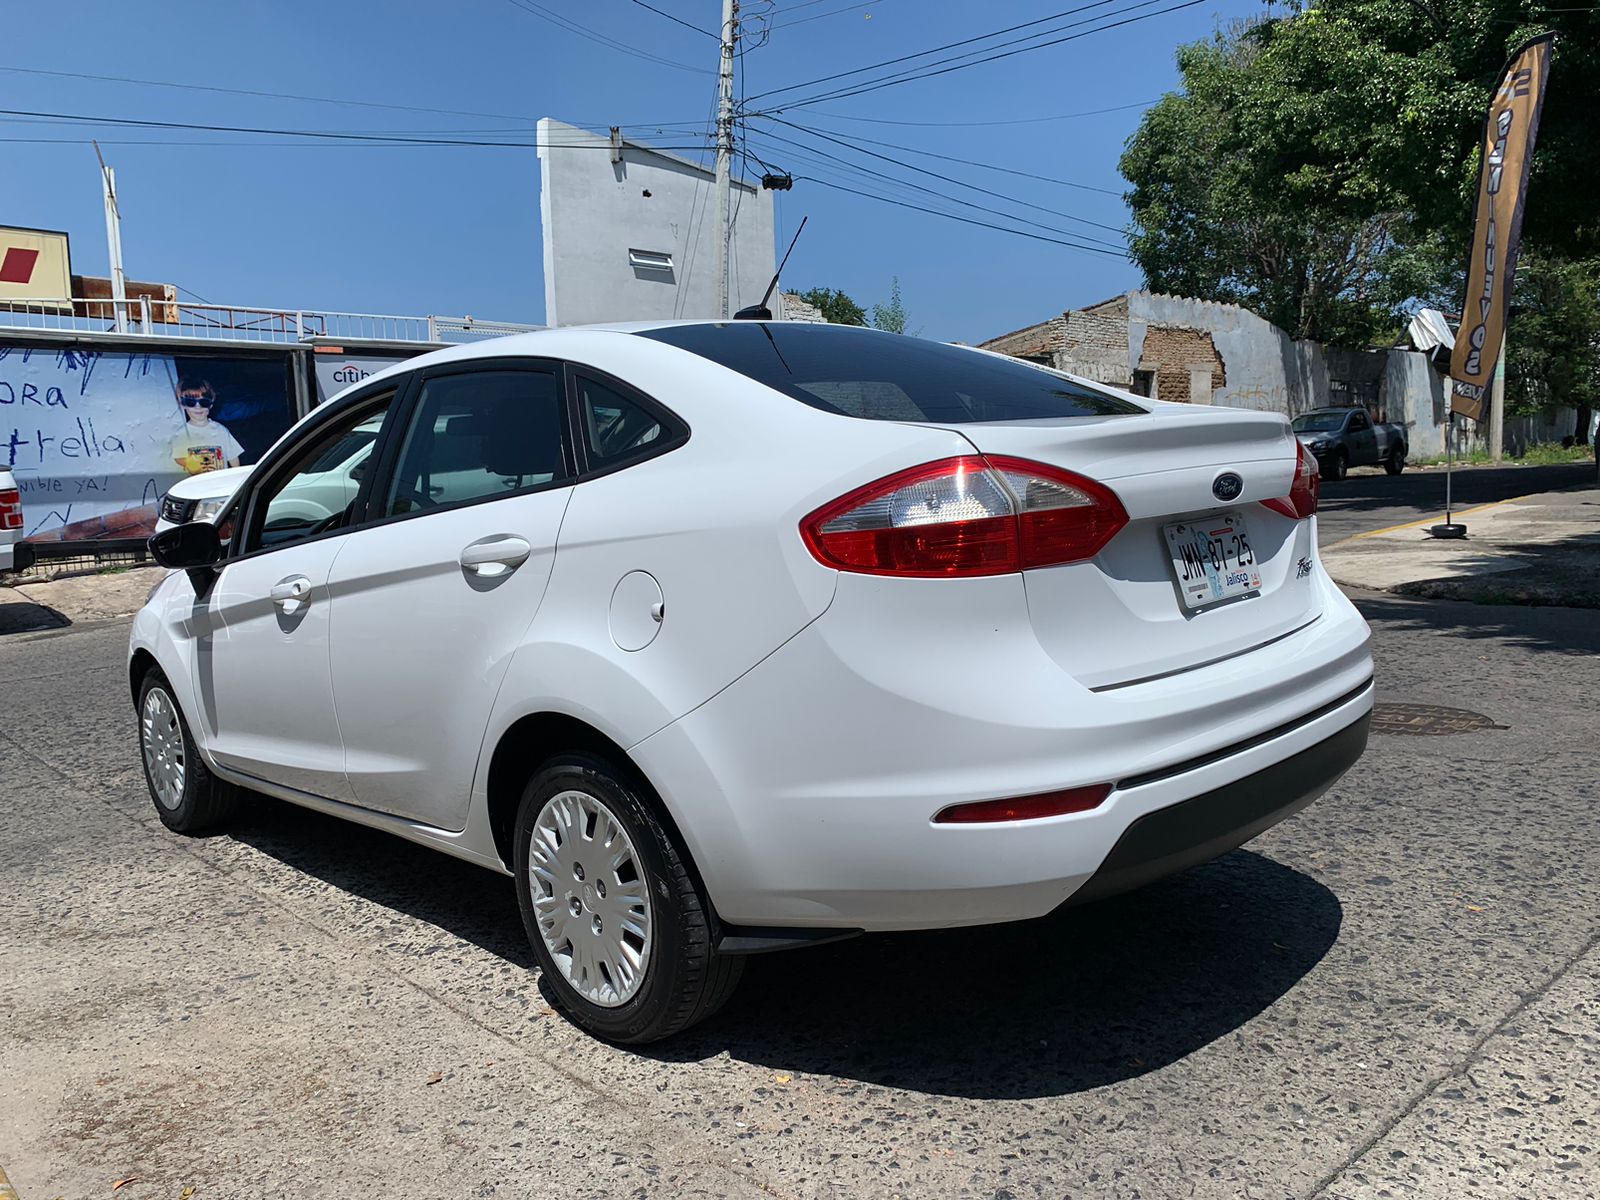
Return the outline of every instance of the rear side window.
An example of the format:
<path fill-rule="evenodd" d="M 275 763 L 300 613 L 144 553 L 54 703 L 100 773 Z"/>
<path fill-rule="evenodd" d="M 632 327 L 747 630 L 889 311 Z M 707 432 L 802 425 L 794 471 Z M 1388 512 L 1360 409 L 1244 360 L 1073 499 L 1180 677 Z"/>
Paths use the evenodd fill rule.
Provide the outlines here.
<path fill-rule="evenodd" d="M 681 348 L 729 368 L 815 408 L 861 419 L 957 424 L 1143 413 L 1145 409 L 1111 394 L 1034 365 L 911 337 L 850 327 L 778 322 L 732 322 L 673 326 L 645 331 L 639 335 Z"/>
<path fill-rule="evenodd" d="M 569 476 L 562 442 L 560 385 L 554 372 L 531 370 L 484 370 L 429 377 L 421 387 L 385 504 L 384 515 L 390 516 L 502 496 L 564 480 Z"/>
<path fill-rule="evenodd" d="M 591 470 L 600 470 L 651 456 L 681 440 L 685 433 L 682 425 L 663 411 L 652 408 L 611 385 L 579 372 L 575 377 L 578 406 L 588 464 Z"/>

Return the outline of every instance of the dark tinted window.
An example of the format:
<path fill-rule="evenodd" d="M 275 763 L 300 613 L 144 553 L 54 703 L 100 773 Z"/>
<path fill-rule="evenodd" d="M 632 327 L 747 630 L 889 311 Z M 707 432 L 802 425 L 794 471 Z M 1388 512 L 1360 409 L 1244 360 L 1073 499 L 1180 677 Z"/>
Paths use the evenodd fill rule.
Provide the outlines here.
<path fill-rule="evenodd" d="M 591 467 L 599 469 L 632 458 L 649 454 L 668 434 L 659 418 L 613 388 L 580 374 L 576 380 L 581 418 Z"/>
<path fill-rule="evenodd" d="M 562 443 L 559 384 L 553 372 L 527 370 L 488 370 L 435 376 L 423 384 L 383 511 L 391 516 L 504 495 L 568 478 Z"/>
<path fill-rule="evenodd" d="M 733 322 L 665 327 L 640 334 L 700 355 L 816 408 L 858 418 L 945 424 L 1142 413 L 1146 410 L 1118 397 L 1029 364 L 907 336 L 847 327 L 779 322 Z"/>

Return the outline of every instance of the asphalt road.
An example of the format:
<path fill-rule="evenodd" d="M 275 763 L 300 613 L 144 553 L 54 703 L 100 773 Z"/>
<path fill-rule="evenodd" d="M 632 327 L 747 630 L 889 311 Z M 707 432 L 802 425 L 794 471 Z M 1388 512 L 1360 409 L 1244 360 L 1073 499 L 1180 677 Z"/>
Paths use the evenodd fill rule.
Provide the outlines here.
<path fill-rule="evenodd" d="M 754 961 L 732 1006 L 706 1026 L 644 1053 L 593 1042 L 553 1013 L 541 994 L 508 881 L 391 839 L 263 799 L 233 832 L 197 840 L 170 835 L 155 821 L 138 769 L 120 622 L 0 638 L 0 1119 L 0 1163 L 24 1198 L 116 1196 L 121 1200 L 281 1197 L 976 1197 L 1591 1197 L 1600 1192 L 1600 795 L 1595 779 L 1600 630 L 1591 613 L 1371 599 L 1362 602 L 1375 627 L 1380 698 L 1481 710 L 1503 728 L 1454 738 L 1377 735 L 1359 768 L 1308 810 L 1216 863 L 1125 897 L 1016 927 L 874 938 Z"/>
<path fill-rule="evenodd" d="M 1400 476 L 1363 472 L 1339 481 L 1322 481 L 1318 515 L 1319 537 L 1323 546 L 1359 533 L 1428 518 L 1444 520 L 1445 472 L 1431 469 L 1426 471 L 1408 470 Z M 1456 513 L 1480 505 L 1566 487 L 1593 486 L 1596 476 L 1593 462 L 1545 467 L 1466 468 L 1454 472 L 1452 491 Z"/>

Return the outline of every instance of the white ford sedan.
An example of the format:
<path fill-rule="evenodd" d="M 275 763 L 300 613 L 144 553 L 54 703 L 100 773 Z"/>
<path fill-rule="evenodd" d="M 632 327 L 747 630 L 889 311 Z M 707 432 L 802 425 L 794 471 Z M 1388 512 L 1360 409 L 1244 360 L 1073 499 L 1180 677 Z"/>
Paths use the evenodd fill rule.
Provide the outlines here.
<path fill-rule="evenodd" d="M 555 997 L 582 1027 L 621 1043 L 661 1039 L 711 1013 L 731 993 L 745 954 L 858 934 L 1019 920 L 1137 885 L 1228 851 L 1315 799 L 1360 757 L 1373 689 L 1368 629 L 1316 558 L 1316 466 L 1278 414 L 1156 403 L 992 354 L 857 328 L 737 321 L 559 329 L 437 352 L 386 370 L 304 419 L 266 455 L 215 521 L 176 525 L 151 540 L 169 574 L 134 622 L 129 666 L 144 764 L 157 813 L 180 833 L 216 825 L 253 791 L 373 826 L 515 877 L 526 932 Z"/>

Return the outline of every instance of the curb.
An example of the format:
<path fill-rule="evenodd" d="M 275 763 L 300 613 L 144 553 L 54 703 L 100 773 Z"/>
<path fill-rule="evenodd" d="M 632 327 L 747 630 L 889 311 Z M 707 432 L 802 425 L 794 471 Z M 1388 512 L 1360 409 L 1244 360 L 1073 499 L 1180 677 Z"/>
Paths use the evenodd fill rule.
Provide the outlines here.
<path fill-rule="evenodd" d="M 1442 514 L 1439 514 L 1404 523 L 1352 535 L 1322 548 L 1323 552 L 1347 545 L 1353 542 L 1399 531 L 1442 523 Z M 1548 493 L 1540 492 L 1513 497 L 1467 509 L 1454 512 L 1452 517 L 1459 518 L 1480 513 L 1506 505 L 1513 504 L 1543 496 Z"/>

